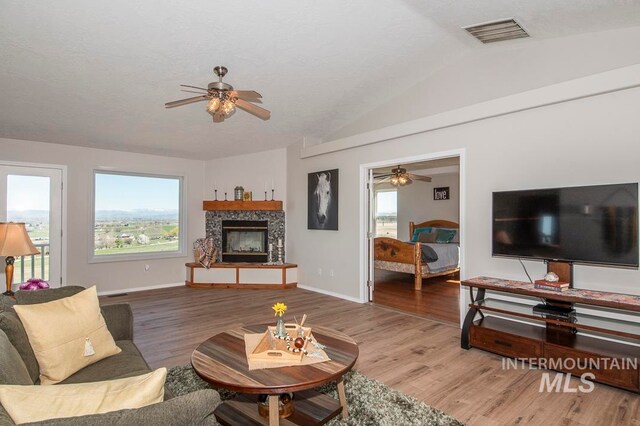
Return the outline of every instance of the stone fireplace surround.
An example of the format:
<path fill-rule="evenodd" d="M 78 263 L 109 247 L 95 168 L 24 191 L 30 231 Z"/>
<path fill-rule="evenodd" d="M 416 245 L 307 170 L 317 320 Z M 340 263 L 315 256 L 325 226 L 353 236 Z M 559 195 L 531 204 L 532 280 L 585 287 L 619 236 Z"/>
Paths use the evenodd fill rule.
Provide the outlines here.
<path fill-rule="evenodd" d="M 206 236 L 213 238 L 218 256 L 217 260 L 219 263 L 222 259 L 222 220 L 249 220 L 253 221 L 264 220 L 268 221 L 268 244 L 273 244 L 274 250 L 277 245 L 278 239 L 282 239 L 284 245 L 285 237 L 285 212 L 281 210 L 277 211 L 237 210 L 216 210 L 216 211 L 206 211 Z"/>

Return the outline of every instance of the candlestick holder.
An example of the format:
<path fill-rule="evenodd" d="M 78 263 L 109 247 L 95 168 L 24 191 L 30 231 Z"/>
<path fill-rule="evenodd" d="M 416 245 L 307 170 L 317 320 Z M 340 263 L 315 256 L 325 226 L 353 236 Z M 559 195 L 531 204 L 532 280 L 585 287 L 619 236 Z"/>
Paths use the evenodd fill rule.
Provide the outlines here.
<path fill-rule="evenodd" d="M 274 191 L 276 190 L 272 189 L 271 192 L 271 201 L 274 201 Z"/>
<path fill-rule="evenodd" d="M 268 253 L 267 265 L 273 265 L 277 263 L 274 260 L 274 251 L 273 244 L 269 244 Z"/>
<path fill-rule="evenodd" d="M 264 191 L 264 201 L 267 201 L 267 191 Z"/>
<path fill-rule="evenodd" d="M 217 194 L 217 189 L 214 189 L 215 199 L 215 201 L 218 201 Z"/>
<path fill-rule="evenodd" d="M 225 190 L 224 197 L 224 201 L 227 201 L 227 193 Z"/>
<path fill-rule="evenodd" d="M 280 265 L 284 264 L 284 247 L 282 246 L 278 246 L 277 249 L 277 264 Z"/>

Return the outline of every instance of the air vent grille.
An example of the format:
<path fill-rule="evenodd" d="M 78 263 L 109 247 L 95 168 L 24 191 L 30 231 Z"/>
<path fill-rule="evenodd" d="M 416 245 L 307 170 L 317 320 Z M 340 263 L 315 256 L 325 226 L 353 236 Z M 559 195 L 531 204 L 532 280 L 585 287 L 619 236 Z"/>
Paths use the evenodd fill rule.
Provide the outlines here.
<path fill-rule="evenodd" d="M 483 43 L 490 43 L 528 37 L 530 36 L 514 18 L 507 19 L 468 26 L 463 28 Z"/>

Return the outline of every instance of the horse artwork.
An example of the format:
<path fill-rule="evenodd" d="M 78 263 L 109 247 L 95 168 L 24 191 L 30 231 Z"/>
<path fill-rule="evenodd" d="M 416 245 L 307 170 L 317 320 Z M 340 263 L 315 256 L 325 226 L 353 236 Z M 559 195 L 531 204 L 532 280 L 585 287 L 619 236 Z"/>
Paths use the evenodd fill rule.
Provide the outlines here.
<path fill-rule="evenodd" d="M 317 172 L 308 174 L 308 229 L 323 230 L 338 230 L 338 177 L 339 173 L 338 169 Z"/>

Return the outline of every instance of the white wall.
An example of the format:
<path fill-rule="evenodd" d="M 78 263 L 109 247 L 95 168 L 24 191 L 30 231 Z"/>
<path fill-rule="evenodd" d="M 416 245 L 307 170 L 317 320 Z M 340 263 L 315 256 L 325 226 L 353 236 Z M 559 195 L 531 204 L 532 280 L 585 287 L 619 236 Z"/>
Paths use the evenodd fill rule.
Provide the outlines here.
<path fill-rule="evenodd" d="M 287 152 L 285 148 L 248 154 L 211 160 L 206 162 L 206 175 L 204 193 L 205 199 L 214 200 L 214 189 L 218 188 L 218 200 L 224 200 L 224 191 L 228 191 L 228 200 L 233 200 L 233 190 L 235 186 L 243 186 L 245 191 L 253 191 L 253 200 L 264 200 L 265 183 L 267 187 L 267 195 L 270 200 L 272 183 L 275 187 L 274 199 L 286 202 Z"/>
<path fill-rule="evenodd" d="M 65 285 L 97 285 L 100 292 L 110 292 L 127 289 L 179 283 L 183 283 L 185 275 L 185 262 L 192 258 L 191 245 L 195 239 L 204 235 L 204 214 L 202 207 L 204 184 L 204 162 L 200 161 L 71 146 L 0 138 L 1 160 L 20 162 L 66 165 L 68 172 L 66 186 L 68 197 L 66 205 L 67 209 L 67 276 L 63 278 Z M 90 210 L 92 206 L 91 191 L 92 173 L 95 168 L 172 175 L 180 175 L 185 177 L 185 194 L 187 205 L 186 224 L 187 230 L 186 239 L 187 253 L 185 257 L 134 261 L 89 264 Z M 150 265 L 149 271 L 145 272 L 144 264 Z"/>
<path fill-rule="evenodd" d="M 300 282 L 305 285 L 355 298 L 359 298 L 359 228 L 360 224 L 359 203 L 360 191 L 359 168 L 361 164 L 457 149 L 465 149 L 465 187 L 462 237 L 464 262 L 463 277 L 486 275 L 526 280 L 518 261 L 490 257 L 491 191 L 501 190 L 640 181 L 640 121 L 637 114 L 640 109 L 640 88 L 629 89 L 523 111 L 351 149 L 300 159 L 300 145 L 288 148 L 288 215 L 289 259 L 300 265 Z M 336 232 L 306 230 L 306 173 L 331 168 L 340 168 L 340 230 Z M 589 266 L 577 266 L 575 272 L 576 287 L 640 294 L 640 271 Z M 544 264 L 536 262 L 527 262 L 534 277 L 543 275 Z M 334 269 L 334 276 L 317 275 L 319 267 L 324 271 Z M 368 126 L 374 128 L 379 124 L 373 120 Z"/>
<path fill-rule="evenodd" d="M 432 175 L 432 182 L 415 181 L 410 185 L 398 188 L 398 239 L 402 241 L 409 241 L 411 237 L 409 234 L 409 222 L 421 223 L 429 220 L 442 219 L 459 223 L 459 174 L 448 173 Z M 433 200 L 433 189 L 437 187 L 450 187 L 450 200 Z M 427 170 L 423 172 L 413 172 L 418 174 L 429 175 Z"/>

